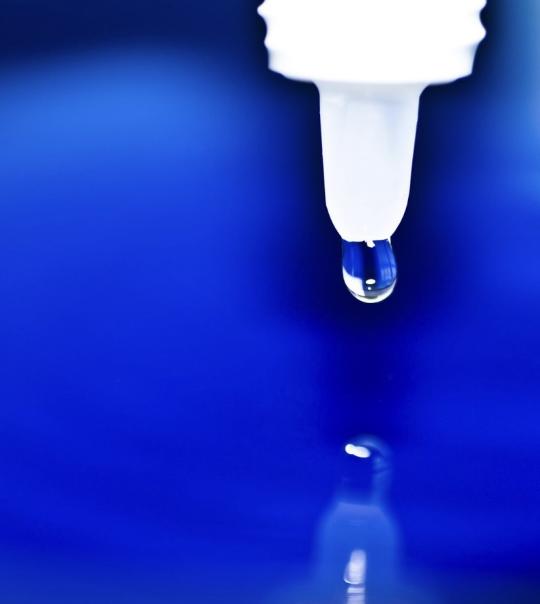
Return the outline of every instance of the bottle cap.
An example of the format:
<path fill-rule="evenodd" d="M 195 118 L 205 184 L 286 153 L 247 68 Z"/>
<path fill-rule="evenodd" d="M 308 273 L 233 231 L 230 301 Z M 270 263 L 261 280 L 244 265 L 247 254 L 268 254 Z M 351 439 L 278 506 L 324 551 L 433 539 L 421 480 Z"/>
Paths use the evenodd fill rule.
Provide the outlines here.
<path fill-rule="evenodd" d="M 266 0 L 259 10 L 268 27 L 266 46 L 270 52 L 270 68 L 290 78 L 317 82 L 386 83 L 443 83 L 471 74 L 476 48 L 486 34 L 480 20 L 480 14 L 487 0 Z"/>

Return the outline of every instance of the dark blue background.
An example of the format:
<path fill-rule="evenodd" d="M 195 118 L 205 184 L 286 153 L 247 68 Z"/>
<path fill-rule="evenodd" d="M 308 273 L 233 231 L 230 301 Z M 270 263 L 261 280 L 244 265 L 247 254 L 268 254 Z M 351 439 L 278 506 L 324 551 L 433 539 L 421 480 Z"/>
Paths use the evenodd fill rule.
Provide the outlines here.
<path fill-rule="evenodd" d="M 0 590 L 3 602 L 95 601 L 114 602 L 262 602 L 262 596 L 310 565 L 313 531 L 336 486 L 335 455 L 346 438 L 363 431 L 389 442 L 396 459 L 391 504 L 404 538 L 404 567 L 437 585 L 443 602 L 540 601 L 540 403 L 540 270 L 540 113 L 532 1 L 492 3 L 483 17 L 490 35 L 480 52 L 474 78 L 427 91 L 423 97 L 409 211 L 394 240 L 400 272 L 396 293 L 383 305 L 364 307 L 349 297 L 341 281 L 339 241 L 325 212 L 316 89 L 268 73 L 256 2 L 197 3 L 147 0 L 81 3 L 10 0 L 2 6 L 0 94 L 0 404 Z"/>

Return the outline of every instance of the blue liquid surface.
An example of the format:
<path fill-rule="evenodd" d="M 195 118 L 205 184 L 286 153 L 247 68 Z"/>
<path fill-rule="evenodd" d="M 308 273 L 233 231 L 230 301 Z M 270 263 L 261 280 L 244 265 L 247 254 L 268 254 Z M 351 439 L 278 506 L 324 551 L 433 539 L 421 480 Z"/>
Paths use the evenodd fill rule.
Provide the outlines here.
<path fill-rule="evenodd" d="M 396 261 L 390 241 L 386 240 L 370 242 L 348 242 L 343 239 L 342 244 L 343 254 L 342 258 L 343 274 L 344 280 L 351 294 L 360 301 L 368 303 L 374 303 L 382 301 L 389 297 L 393 291 L 397 280 L 397 270 Z"/>

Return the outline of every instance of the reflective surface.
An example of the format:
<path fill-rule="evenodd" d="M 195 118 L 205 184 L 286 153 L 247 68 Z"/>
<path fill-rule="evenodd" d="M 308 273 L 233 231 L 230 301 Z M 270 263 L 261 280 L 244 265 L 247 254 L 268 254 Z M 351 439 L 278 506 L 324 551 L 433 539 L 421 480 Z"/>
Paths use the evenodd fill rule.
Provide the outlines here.
<path fill-rule="evenodd" d="M 344 603 L 368 602 L 385 604 L 391 601 L 397 588 L 397 563 L 399 544 L 398 530 L 386 506 L 386 491 L 389 483 L 390 457 L 386 447 L 372 438 L 361 437 L 345 446 L 340 463 L 341 482 L 332 502 L 322 517 L 318 527 L 315 580 L 320 594 L 325 594 L 321 601 Z M 359 449 L 370 454 L 358 456 Z"/>
<path fill-rule="evenodd" d="M 387 498 L 390 485 L 391 457 L 388 447 L 378 439 L 370 436 L 362 436 L 347 442 L 341 452 L 337 465 L 339 484 L 331 501 L 320 517 L 315 533 L 312 567 L 304 580 L 276 592 L 268 601 L 274 604 L 434 604 L 437 600 L 425 589 L 414 588 L 401 569 L 402 559 L 402 540 L 398 524 L 391 511 Z"/>
<path fill-rule="evenodd" d="M 77 2 L 4 2 L 0 26 L 13 42 L 41 44 L 48 26 L 42 19 L 29 24 L 29 5 L 41 7 L 55 21 L 52 50 L 10 63 L 1 70 L 0 146 L 0 601 L 12 604 L 255 604 L 313 579 L 322 541 L 322 518 L 334 509 L 341 484 L 343 446 L 351 443 L 362 465 L 366 446 L 346 440 L 353 434 L 375 434 L 392 448 L 392 483 L 380 505 L 369 503 L 377 527 L 390 524 L 398 536 L 399 602 L 456 604 L 540 603 L 540 407 L 538 401 L 540 366 L 540 181 L 539 177 L 540 125 L 537 66 L 528 70 L 524 40 L 537 50 L 536 24 L 525 8 L 517 15 L 514 0 L 487 3 L 489 12 L 505 5 L 517 18 L 493 22 L 472 79 L 427 91 L 423 97 L 409 209 L 393 241 L 399 262 L 400 284 L 385 304 L 361 305 L 346 292 L 339 269 L 341 258 L 324 203 L 317 90 L 269 75 L 256 13 L 239 0 L 217 4 L 155 1 L 81 3 L 80 33 L 102 23 L 104 37 L 138 14 L 141 31 L 147 31 L 143 8 L 172 29 L 176 20 L 167 11 L 197 11 L 198 21 L 178 20 L 194 34 L 207 33 L 204 44 L 173 47 L 122 40 L 92 50 L 69 44 Z M 529 84 L 520 97 L 513 79 L 527 75 Z M 227 21 L 233 28 L 217 47 L 216 36 Z M 366 536 L 353 551 L 371 549 Z M 348 555 L 354 572 L 362 558 Z M 340 568 L 337 584 L 347 590 Z"/>
<path fill-rule="evenodd" d="M 377 303 L 386 299 L 393 293 L 397 279 L 397 266 L 392 246 L 389 240 L 369 242 L 353 243 L 342 240 L 342 253 L 343 275 L 344 281 L 351 294 L 357 299 L 366 303 Z"/>

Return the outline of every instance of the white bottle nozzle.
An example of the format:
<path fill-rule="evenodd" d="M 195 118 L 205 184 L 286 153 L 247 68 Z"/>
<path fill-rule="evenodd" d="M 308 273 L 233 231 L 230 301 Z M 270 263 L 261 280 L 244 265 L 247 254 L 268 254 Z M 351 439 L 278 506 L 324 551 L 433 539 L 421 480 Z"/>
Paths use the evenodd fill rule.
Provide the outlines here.
<path fill-rule="evenodd" d="M 342 239 L 353 242 L 384 240 L 390 238 L 397 228 L 404 214 L 408 200 L 418 112 L 419 96 L 425 86 L 416 84 L 404 85 L 352 85 L 320 83 L 322 136 L 327 207 L 331 218 Z"/>
<path fill-rule="evenodd" d="M 479 16 L 486 0 L 268 0 L 258 9 L 268 24 L 267 46 L 270 54 L 270 68 L 288 77 L 315 82 L 320 89 L 323 152 L 327 206 L 334 225 L 343 239 L 350 242 L 376 241 L 389 238 L 396 230 L 404 214 L 408 199 L 420 93 L 430 84 L 448 82 L 471 74 L 476 48 L 485 35 Z"/>

